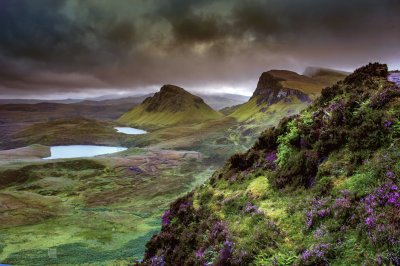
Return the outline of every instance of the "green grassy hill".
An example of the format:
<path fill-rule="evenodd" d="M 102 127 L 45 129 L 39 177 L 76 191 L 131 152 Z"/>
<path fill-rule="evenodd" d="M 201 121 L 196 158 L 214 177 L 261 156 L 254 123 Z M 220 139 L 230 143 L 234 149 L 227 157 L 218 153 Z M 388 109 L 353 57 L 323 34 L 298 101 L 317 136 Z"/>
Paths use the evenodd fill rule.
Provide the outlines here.
<path fill-rule="evenodd" d="M 400 198 L 399 192 L 400 158 L 400 88 L 387 80 L 387 66 L 376 63 L 359 69 L 342 81 L 323 90 L 321 96 L 313 104 L 298 115 L 283 119 L 278 126 L 266 130 L 251 149 L 245 153 L 232 156 L 222 169 L 214 173 L 208 182 L 170 205 L 162 217 L 162 229 L 147 245 L 144 265 L 225 265 L 398 265 L 400 258 Z"/>
<path fill-rule="evenodd" d="M 222 115 L 210 107 L 199 97 L 193 95 L 179 87 L 171 85 L 166 85 L 161 88 L 161 90 L 152 97 L 147 98 L 143 103 L 121 116 L 118 121 L 125 124 L 142 128 L 149 129 L 159 128 L 176 125 L 191 124 L 207 121 L 208 120 L 217 119 L 222 116 Z"/>

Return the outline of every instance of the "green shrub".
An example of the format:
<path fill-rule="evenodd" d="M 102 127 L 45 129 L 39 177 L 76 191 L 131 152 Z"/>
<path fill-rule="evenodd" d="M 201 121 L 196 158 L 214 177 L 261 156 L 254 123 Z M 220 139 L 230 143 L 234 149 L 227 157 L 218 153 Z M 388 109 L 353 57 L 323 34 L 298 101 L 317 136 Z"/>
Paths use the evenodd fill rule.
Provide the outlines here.
<path fill-rule="evenodd" d="M 294 265 L 298 257 L 294 252 L 282 253 L 277 253 L 272 256 L 263 252 L 261 252 L 256 258 L 255 265 L 260 265 L 258 266 L 266 265 L 270 265 L 289 266 Z"/>
<path fill-rule="evenodd" d="M 292 144 L 296 142 L 297 141 L 299 137 L 299 133 L 297 125 L 295 120 L 291 120 L 287 125 L 287 133 L 279 136 L 277 142 L 279 143 L 277 157 L 277 164 L 281 167 L 285 165 L 288 161 L 288 160 L 293 154 L 295 150 Z"/>
<path fill-rule="evenodd" d="M 344 182 L 340 187 L 340 189 L 346 189 L 353 193 L 359 197 L 365 196 L 367 194 L 378 184 L 378 179 L 374 172 L 370 171 L 365 171 L 367 172 L 359 172 L 350 177 L 344 181 Z"/>
<path fill-rule="evenodd" d="M 273 127 L 264 131 L 256 142 L 254 146 L 254 149 L 261 150 L 271 150 L 276 149 L 277 145 L 277 142 L 278 132 L 275 127 Z"/>
<path fill-rule="evenodd" d="M 282 188 L 289 184 L 295 187 L 300 186 L 309 187 L 313 185 L 318 170 L 319 158 L 318 153 L 312 150 L 305 150 L 293 154 L 287 159 L 287 163 L 278 169 L 278 172 L 274 181 L 274 185 L 280 188 Z"/>

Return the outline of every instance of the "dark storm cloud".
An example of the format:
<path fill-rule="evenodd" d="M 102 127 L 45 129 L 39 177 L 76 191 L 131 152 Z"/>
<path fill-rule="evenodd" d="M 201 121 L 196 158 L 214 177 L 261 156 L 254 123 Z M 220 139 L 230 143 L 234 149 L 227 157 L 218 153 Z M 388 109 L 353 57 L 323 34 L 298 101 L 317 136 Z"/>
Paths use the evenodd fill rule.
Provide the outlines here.
<path fill-rule="evenodd" d="M 195 9 L 213 2 L 209 0 L 202 0 L 198 1 L 190 0 L 175 0 L 173 1 L 165 1 L 157 11 L 156 15 L 163 17 L 169 22 L 172 28 L 172 33 L 176 44 L 183 44 L 197 42 L 212 42 L 225 37 L 227 33 L 227 24 L 222 22 L 223 18 L 219 15 L 215 13 L 210 14 L 204 13 L 196 13 Z"/>
<path fill-rule="evenodd" d="M 44 0 L 35 1 L 21 0 L 5 0 L 0 3 L 0 47 L 4 55 L 19 58 L 24 58 L 51 63 L 65 62 L 70 63 L 101 63 L 102 56 L 109 53 L 113 56 L 117 55 L 118 49 L 125 49 L 134 41 L 135 26 L 129 21 L 119 21 L 114 17 L 107 14 L 107 10 L 96 9 L 79 3 L 76 9 L 89 9 L 90 17 L 81 17 L 74 19 L 69 18 L 63 9 L 67 0 L 62 1 Z"/>
<path fill-rule="evenodd" d="M 335 0 L 264 0 L 216 0 L 134 0 L 56 0 L 2 0 L 0 4 L 0 94 L 15 95 L 30 91 L 49 93 L 59 93 L 85 90 L 130 88 L 134 90 L 146 86 L 174 83 L 192 88 L 200 88 L 207 85 L 241 86 L 255 83 L 260 72 L 273 68 L 300 70 L 309 65 L 319 65 L 328 67 L 353 68 L 370 61 L 381 60 L 399 68 L 400 22 L 400 2 L 396 0 Z"/>
<path fill-rule="evenodd" d="M 317 29 L 323 29 L 327 31 L 331 34 L 343 34 L 354 33 L 356 36 L 361 31 L 367 34 L 369 30 L 396 30 L 390 23 L 394 23 L 399 21 L 396 15 L 400 10 L 400 2 L 396 0 L 359 0 L 343 1 L 321 0 L 281 1 L 277 0 L 259 1 L 250 0 L 238 2 L 233 11 L 233 16 L 235 24 L 241 31 L 251 31 L 261 36 L 277 35 L 307 32 Z M 352 37 L 350 34 L 346 37 Z M 297 36 L 301 38 L 301 34 Z"/>

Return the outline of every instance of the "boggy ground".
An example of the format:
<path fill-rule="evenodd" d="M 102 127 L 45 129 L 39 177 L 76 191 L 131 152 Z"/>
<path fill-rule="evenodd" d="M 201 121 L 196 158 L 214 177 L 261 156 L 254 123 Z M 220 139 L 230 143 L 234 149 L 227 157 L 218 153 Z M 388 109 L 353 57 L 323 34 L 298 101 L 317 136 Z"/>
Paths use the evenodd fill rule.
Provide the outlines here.
<path fill-rule="evenodd" d="M 58 264 L 67 265 L 85 264 L 102 265 L 116 264 L 126 265 L 142 257 L 144 250 L 144 245 L 160 227 L 160 215 L 168 203 L 189 190 L 197 184 L 202 183 L 212 170 L 203 164 L 201 154 L 194 152 L 162 150 L 149 150 L 134 148 L 115 155 L 98 157 L 91 159 L 75 159 L 47 161 L 36 159 L 25 161 L 20 158 L 4 161 L 0 167 L 0 262 L 9 264 L 36 265 Z M 56 256 L 48 256 L 52 254 L 56 251 Z"/>

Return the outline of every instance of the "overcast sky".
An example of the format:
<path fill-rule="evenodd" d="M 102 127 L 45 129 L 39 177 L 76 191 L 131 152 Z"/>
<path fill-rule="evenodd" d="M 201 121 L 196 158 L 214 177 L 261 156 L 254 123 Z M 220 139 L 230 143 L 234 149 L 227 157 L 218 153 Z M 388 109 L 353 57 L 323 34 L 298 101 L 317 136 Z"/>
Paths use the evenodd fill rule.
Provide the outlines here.
<path fill-rule="evenodd" d="M 400 67 L 400 0 L 194 0 L 0 0 L 0 98 L 51 98 L 80 97 L 129 92 L 142 93 L 156 90 L 163 84 L 175 84 L 190 90 L 198 91 L 229 92 L 251 94 L 261 73 L 271 69 L 287 69 L 302 72 L 308 65 L 350 70 L 372 61 L 387 63 L 392 70 Z"/>

